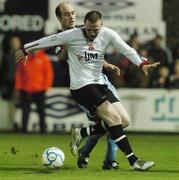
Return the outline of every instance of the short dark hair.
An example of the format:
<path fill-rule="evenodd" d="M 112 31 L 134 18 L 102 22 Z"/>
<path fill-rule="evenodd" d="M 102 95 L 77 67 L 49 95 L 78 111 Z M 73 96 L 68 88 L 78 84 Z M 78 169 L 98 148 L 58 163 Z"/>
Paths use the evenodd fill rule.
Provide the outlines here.
<path fill-rule="evenodd" d="M 84 24 L 87 20 L 90 21 L 92 23 L 98 22 L 97 21 L 102 19 L 102 15 L 101 12 L 97 11 L 89 11 L 85 16 L 84 20 Z"/>
<path fill-rule="evenodd" d="M 62 13 L 61 15 L 60 5 L 62 4 L 60 4 L 56 7 L 55 11 L 56 17 L 61 17 Z"/>

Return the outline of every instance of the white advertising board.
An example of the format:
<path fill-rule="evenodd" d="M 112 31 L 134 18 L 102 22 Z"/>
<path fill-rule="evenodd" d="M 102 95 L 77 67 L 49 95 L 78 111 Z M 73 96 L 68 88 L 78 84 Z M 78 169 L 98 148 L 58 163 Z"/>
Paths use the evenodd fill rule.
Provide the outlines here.
<path fill-rule="evenodd" d="M 4 100 L 0 98 L 0 130 L 12 130 L 12 125 L 14 120 L 14 116 L 15 110 L 13 102 L 7 101 Z"/>
<path fill-rule="evenodd" d="M 131 118 L 131 124 L 126 130 L 134 131 L 155 132 L 179 132 L 179 109 L 178 111 L 179 103 L 179 90 L 174 90 L 170 91 L 158 89 L 159 90 L 145 89 L 119 89 L 118 93 L 121 99 L 122 103 L 128 111 Z M 47 94 L 46 111 L 46 118 L 47 128 L 49 132 L 58 131 L 70 131 L 73 126 L 80 127 L 85 126 L 90 123 L 87 119 L 85 114 L 80 112 L 76 106 L 75 102 L 70 98 L 68 89 L 53 89 Z M 29 131 L 38 131 L 38 117 L 36 112 L 32 111 L 29 121 L 29 125 L 28 127 Z M 20 128 L 21 124 L 21 113 L 20 109 L 18 109 L 15 116 L 15 122 Z M 34 107 L 31 109 L 34 110 Z"/>
<path fill-rule="evenodd" d="M 159 90 L 143 89 L 123 89 L 119 91 L 119 92 L 122 102 L 126 107 L 129 113 L 132 120 L 131 124 L 128 130 L 137 131 L 147 131 L 168 132 L 178 132 L 179 130 L 179 109 L 178 111 L 179 103 L 179 91 L 177 90 L 170 90 L 172 91 L 157 89 Z"/>
<path fill-rule="evenodd" d="M 90 122 L 87 119 L 85 114 L 81 112 L 77 105 L 72 99 L 68 88 L 53 88 L 47 93 L 46 98 L 46 111 L 45 109 L 46 119 L 47 129 L 49 132 L 60 131 L 70 131 L 72 127 L 76 126 L 80 127 L 85 126 Z M 31 109 L 31 111 L 28 124 L 28 130 L 31 131 L 39 131 L 39 121 L 38 116 L 36 112 L 36 109 L 35 104 L 32 104 Z M 18 108 L 15 115 L 15 121 L 14 121 L 17 127 L 20 128 L 21 126 L 21 117 L 22 113 L 20 108 Z"/>

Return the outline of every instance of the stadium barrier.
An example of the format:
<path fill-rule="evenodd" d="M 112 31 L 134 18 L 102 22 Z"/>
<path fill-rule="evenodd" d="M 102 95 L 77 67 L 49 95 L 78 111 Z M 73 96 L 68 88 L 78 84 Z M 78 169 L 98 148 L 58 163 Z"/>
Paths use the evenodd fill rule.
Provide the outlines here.
<path fill-rule="evenodd" d="M 179 105 L 179 90 L 149 89 L 119 89 L 118 92 L 122 103 L 128 111 L 131 118 L 131 124 L 126 130 L 132 131 L 153 132 L 179 132 L 179 113 L 178 109 Z M 53 88 L 47 93 L 46 104 L 46 120 L 47 128 L 48 132 L 66 132 L 70 131 L 72 127 L 80 127 L 88 125 L 89 123 L 85 114 L 82 112 L 80 110 L 76 104 L 72 99 L 70 95 L 69 89 L 65 88 Z M 2 107 L 0 111 L 0 129 L 12 129 L 12 120 L 9 120 L 9 114 L 7 102 L 0 101 L 0 106 Z M 38 116 L 35 110 L 35 106 L 36 105 L 32 104 L 28 128 L 29 131 L 38 131 L 39 127 Z M 13 123 L 15 128 L 19 128 L 21 125 L 21 111 L 18 107 L 15 112 Z"/>

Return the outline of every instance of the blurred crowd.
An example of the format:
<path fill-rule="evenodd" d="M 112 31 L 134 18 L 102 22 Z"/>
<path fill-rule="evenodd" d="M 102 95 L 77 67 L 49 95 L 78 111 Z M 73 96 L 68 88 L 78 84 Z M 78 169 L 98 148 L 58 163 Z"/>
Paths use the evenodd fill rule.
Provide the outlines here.
<path fill-rule="evenodd" d="M 106 54 L 106 59 L 113 64 L 117 65 L 121 70 L 121 77 L 120 81 L 116 79 L 116 78 L 109 74 L 110 77 L 112 81 L 116 87 L 142 88 L 179 88 L 179 44 L 172 48 L 170 48 L 164 45 L 164 40 L 162 36 L 158 35 L 157 35 L 151 40 L 144 43 L 140 43 L 138 35 L 136 33 L 132 35 L 131 36 L 127 43 L 132 47 L 138 52 L 140 56 L 146 57 L 148 59 L 153 62 L 157 62 L 159 61 L 161 65 L 157 68 L 152 70 L 151 71 L 148 76 L 144 76 L 142 71 L 139 71 L 137 67 L 132 64 L 127 58 L 120 54 L 114 51 L 111 53 Z"/>

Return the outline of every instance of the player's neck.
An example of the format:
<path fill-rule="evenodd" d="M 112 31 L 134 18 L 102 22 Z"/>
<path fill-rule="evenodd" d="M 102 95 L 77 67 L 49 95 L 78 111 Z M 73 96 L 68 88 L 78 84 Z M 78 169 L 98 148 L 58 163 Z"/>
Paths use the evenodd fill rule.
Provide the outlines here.
<path fill-rule="evenodd" d="M 69 30 L 74 28 L 76 27 L 72 27 L 68 28 L 62 26 L 61 29 L 61 31 L 64 31 Z"/>
<path fill-rule="evenodd" d="M 85 41 L 92 42 L 94 41 L 94 39 L 92 40 L 89 38 L 85 30 L 85 28 L 82 28 L 82 31 L 84 38 L 87 40 Z"/>

